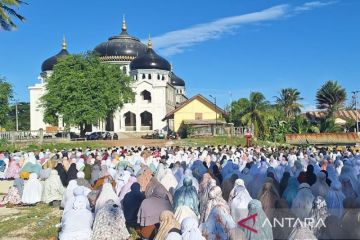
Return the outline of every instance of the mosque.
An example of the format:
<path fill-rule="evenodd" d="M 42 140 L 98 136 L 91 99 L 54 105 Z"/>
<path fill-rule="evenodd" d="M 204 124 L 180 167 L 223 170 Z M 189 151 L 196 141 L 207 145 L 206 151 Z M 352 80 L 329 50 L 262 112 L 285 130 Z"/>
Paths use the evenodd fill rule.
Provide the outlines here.
<path fill-rule="evenodd" d="M 147 46 L 140 41 L 139 39 L 128 34 L 125 19 L 122 24 L 122 30 L 120 34 L 109 38 L 108 41 L 99 44 L 94 50 L 99 56 L 101 61 L 105 64 L 115 64 L 119 66 L 124 73 L 134 79 L 132 86 L 135 96 L 134 102 L 129 103 L 125 103 L 123 107 L 115 112 L 113 116 L 103 121 L 99 122 L 98 126 L 92 126 L 91 131 L 140 132 L 155 130 L 166 130 L 172 127 L 172 123 L 161 121 L 165 116 L 183 102 L 187 100 L 185 89 L 185 82 L 173 72 L 171 64 L 165 59 L 157 54 L 152 47 L 152 43 L 150 39 Z M 39 100 L 45 92 L 46 78 L 52 74 L 54 66 L 59 58 L 70 54 L 67 50 L 65 39 L 64 39 L 61 51 L 57 54 L 47 59 L 42 63 L 40 76 L 38 77 L 39 83 L 29 87 L 30 95 L 30 120 L 31 130 L 61 131 L 65 129 L 61 116 L 58 116 L 58 126 L 52 126 L 43 122 L 44 113 Z M 78 131 L 77 127 L 71 130 Z"/>

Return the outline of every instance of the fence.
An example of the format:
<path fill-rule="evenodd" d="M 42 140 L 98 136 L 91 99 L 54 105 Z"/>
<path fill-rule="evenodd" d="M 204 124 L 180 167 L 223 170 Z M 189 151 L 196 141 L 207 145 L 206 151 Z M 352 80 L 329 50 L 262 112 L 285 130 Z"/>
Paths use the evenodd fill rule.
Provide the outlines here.
<path fill-rule="evenodd" d="M 203 126 L 199 127 L 196 127 L 192 128 L 190 135 L 197 136 L 208 136 L 212 135 L 227 136 L 234 136 L 243 137 L 250 134 L 253 135 L 253 131 L 252 128 L 246 127 L 242 127 L 222 126 L 216 126 L 218 127 L 212 126 Z"/>
<path fill-rule="evenodd" d="M 14 131 L 0 132 L 0 139 L 4 139 L 12 143 L 19 142 L 37 142 L 42 143 L 44 139 L 44 134 L 43 130 L 38 130 L 34 131 Z"/>

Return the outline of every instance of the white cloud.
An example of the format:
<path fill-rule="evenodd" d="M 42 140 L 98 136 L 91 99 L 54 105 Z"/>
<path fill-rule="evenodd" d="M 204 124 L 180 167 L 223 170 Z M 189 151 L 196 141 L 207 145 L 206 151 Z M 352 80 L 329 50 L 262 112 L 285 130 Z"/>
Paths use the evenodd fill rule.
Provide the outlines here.
<path fill-rule="evenodd" d="M 335 3 L 335 1 L 329 2 L 314 1 L 305 3 L 302 5 L 294 7 L 288 4 L 278 5 L 261 11 L 240 15 L 222 18 L 211 22 L 195 25 L 188 28 L 172 31 L 156 37 L 152 38 L 155 47 L 159 53 L 165 56 L 175 55 L 182 52 L 188 48 L 196 44 L 221 37 L 226 34 L 232 33 L 239 27 L 243 25 L 264 22 L 281 19 L 282 18 L 291 16 L 295 13 L 298 13 L 329 5 Z"/>
<path fill-rule="evenodd" d="M 326 6 L 331 5 L 337 2 L 335 1 L 324 2 L 320 1 L 314 1 L 312 2 L 307 2 L 302 5 L 295 7 L 294 10 L 296 12 L 308 11 L 312 10 L 316 8 L 320 8 Z"/>

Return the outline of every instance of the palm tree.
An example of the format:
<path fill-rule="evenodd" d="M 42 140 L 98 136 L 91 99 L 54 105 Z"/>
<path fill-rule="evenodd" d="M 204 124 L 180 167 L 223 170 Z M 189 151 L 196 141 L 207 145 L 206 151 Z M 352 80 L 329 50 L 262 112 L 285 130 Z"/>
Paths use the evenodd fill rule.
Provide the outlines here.
<path fill-rule="evenodd" d="M 246 105 L 244 100 L 243 104 L 245 108 L 244 107 L 243 115 L 241 118 L 242 123 L 247 125 L 254 126 L 254 134 L 256 137 L 260 133 L 264 133 L 265 129 L 266 121 L 266 113 L 267 107 L 269 104 L 266 100 L 263 94 L 259 92 L 252 92 L 250 95 L 249 99 L 246 99 L 247 101 Z"/>
<path fill-rule="evenodd" d="M 25 18 L 21 15 L 16 12 L 14 8 L 18 8 L 21 4 L 28 4 L 20 0 L 0 0 L 0 29 L 6 30 L 8 31 L 16 28 L 17 26 L 16 25 L 10 17 L 14 17 L 18 19 L 23 22 L 25 21 Z"/>
<path fill-rule="evenodd" d="M 291 88 L 284 88 L 286 89 L 281 89 L 279 97 L 275 97 L 276 99 L 276 103 L 284 112 L 287 118 L 292 118 L 294 117 L 301 112 L 301 108 L 304 107 L 298 102 L 304 99 L 300 97 L 300 93 L 297 89 Z"/>
<path fill-rule="evenodd" d="M 332 116 L 334 112 L 335 112 L 343 107 L 346 100 L 346 92 L 344 88 L 340 85 L 339 85 L 337 81 L 327 81 L 317 92 L 316 96 L 317 108 L 323 110 L 327 112 L 328 116 Z"/>

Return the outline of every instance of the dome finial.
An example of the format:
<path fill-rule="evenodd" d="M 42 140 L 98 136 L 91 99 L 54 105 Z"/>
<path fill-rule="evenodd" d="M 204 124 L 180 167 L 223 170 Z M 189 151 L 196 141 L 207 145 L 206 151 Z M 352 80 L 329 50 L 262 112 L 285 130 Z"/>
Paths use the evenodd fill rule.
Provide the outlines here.
<path fill-rule="evenodd" d="M 62 49 L 65 50 L 67 49 L 67 45 L 65 36 L 63 36 Z"/>
<path fill-rule="evenodd" d="M 151 49 L 152 49 L 152 42 L 150 34 L 149 35 L 148 44 L 148 48 Z"/>
<path fill-rule="evenodd" d="M 124 33 L 127 29 L 126 24 L 125 15 L 123 15 L 122 29 L 122 30 Z"/>

